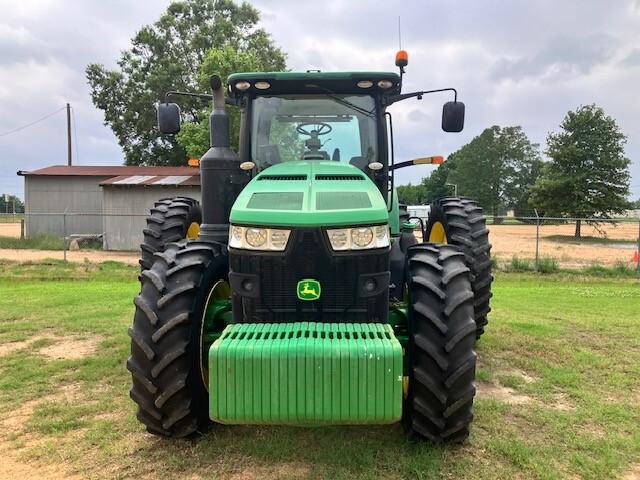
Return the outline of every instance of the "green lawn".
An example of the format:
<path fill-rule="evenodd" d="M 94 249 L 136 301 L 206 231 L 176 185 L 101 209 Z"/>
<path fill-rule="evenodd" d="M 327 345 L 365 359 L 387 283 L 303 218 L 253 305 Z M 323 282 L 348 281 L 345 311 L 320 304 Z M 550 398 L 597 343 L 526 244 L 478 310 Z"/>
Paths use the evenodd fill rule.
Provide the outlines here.
<path fill-rule="evenodd" d="M 129 376 L 124 366 L 128 353 L 127 329 L 133 313 L 132 297 L 137 293 L 137 269 L 110 262 L 98 266 L 90 264 L 65 264 L 53 261 L 48 265 L 18 265 L 0 262 L 0 413 L 0 454 L 33 466 L 57 464 L 83 478 L 315 478 L 348 479 L 413 478 L 596 479 L 621 477 L 640 461 L 640 282 L 632 279 L 614 279 L 573 275 L 497 274 L 490 327 L 478 346 L 480 394 L 477 401 L 470 440 L 462 446 L 441 447 L 407 441 L 400 426 L 302 428 L 217 426 L 198 440 L 168 441 L 147 435 L 135 419 L 133 403 L 128 399 Z M 58 358 L 44 355 L 57 345 L 70 352 L 89 345 L 89 354 L 79 358 Z M 493 399 L 487 395 L 488 385 L 504 394 Z"/>

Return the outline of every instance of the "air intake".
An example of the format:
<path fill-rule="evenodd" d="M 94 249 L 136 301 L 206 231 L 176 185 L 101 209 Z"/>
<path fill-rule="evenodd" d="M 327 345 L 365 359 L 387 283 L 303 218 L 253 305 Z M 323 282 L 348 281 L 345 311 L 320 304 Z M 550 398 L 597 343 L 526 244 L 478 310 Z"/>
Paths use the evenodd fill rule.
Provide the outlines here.
<path fill-rule="evenodd" d="M 326 181 L 353 181 L 364 180 L 364 177 L 361 175 L 333 175 L 319 174 L 315 176 L 315 180 Z"/>
<path fill-rule="evenodd" d="M 263 175 L 257 178 L 260 181 L 266 180 L 275 181 L 303 181 L 307 179 L 307 175 Z"/>

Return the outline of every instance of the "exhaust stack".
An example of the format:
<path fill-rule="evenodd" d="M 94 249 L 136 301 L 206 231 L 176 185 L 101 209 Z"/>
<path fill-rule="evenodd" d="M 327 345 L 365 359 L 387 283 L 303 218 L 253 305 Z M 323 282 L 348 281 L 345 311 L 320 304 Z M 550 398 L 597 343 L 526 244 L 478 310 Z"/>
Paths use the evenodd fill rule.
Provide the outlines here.
<path fill-rule="evenodd" d="M 226 244 L 228 240 L 229 230 L 229 217 L 232 206 L 244 185 L 246 176 L 239 167 L 240 160 L 237 154 L 230 149 L 230 128 L 229 118 L 225 105 L 225 95 L 221 78 L 217 74 L 210 77 L 210 84 L 213 95 L 213 108 L 210 118 L 210 149 L 201 157 L 200 162 L 202 202 L 202 222 L 200 230 L 200 239 L 206 241 L 214 241 Z"/>

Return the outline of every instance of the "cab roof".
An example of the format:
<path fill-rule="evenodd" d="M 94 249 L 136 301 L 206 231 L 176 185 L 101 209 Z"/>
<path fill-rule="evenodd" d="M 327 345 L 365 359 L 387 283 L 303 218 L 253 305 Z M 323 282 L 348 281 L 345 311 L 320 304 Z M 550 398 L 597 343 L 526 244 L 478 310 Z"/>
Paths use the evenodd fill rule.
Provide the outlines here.
<path fill-rule="evenodd" d="M 305 72 L 258 72 L 236 73 L 229 76 L 227 80 L 230 96 L 239 97 L 247 93 L 255 95 L 293 94 L 301 94 L 305 93 L 314 94 L 328 93 L 355 94 L 400 94 L 400 78 L 398 74 L 393 72 L 330 72 L 309 71 Z M 383 89 L 377 85 L 383 79 L 391 82 L 393 86 Z M 240 90 L 235 86 L 244 80 L 251 85 L 246 90 Z M 356 85 L 362 81 L 370 81 L 372 86 L 365 88 Z M 268 87 L 260 90 L 254 86 L 259 82 L 266 82 Z"/>

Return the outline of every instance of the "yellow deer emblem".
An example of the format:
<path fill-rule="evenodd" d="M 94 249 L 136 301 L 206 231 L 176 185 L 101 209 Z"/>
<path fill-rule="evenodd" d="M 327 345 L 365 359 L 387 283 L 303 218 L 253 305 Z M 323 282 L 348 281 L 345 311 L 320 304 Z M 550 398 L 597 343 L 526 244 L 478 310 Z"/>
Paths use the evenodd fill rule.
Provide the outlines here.
<path fill-rule="evenodd" d="M 297 295 L 300 300 L 310 301 L 320 299 L 321 289 L 320 284 L 317 280 L 311 279 L 304 279 L 299 281 L 297 287 Z"/>

